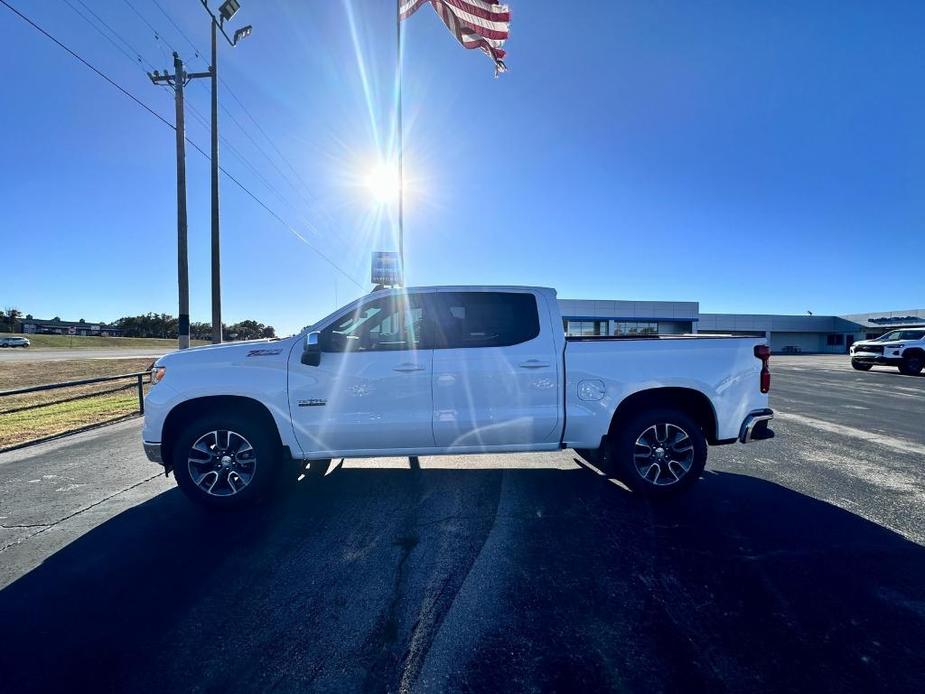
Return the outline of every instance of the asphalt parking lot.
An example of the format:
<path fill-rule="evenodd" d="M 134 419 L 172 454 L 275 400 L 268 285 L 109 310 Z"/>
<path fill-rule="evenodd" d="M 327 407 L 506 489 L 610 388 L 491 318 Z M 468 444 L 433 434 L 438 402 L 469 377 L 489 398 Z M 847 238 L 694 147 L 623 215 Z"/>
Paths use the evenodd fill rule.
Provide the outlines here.
<path fill-rule="evenodd" d="M 686 495 L 670 503 L 648 504 L 576 461 L 571 453 L 423 460 L 416 470 L 405 460 L 349 461 L 315 486 L 298 485 L 272 506 L 235 514 L 207 515 L 188 504 L 142 455 L 137 421 L 0 456 L 0 690 L 276 691 L 469 691 L 530 690 L 919 692 L 925 671 L 925 377 L 902 377 L 892 369 L 852 372 L 845 357 L 774 357 L 772 405 L 779 413 L 773 441 L 712 449 L 707 475 Z"/>

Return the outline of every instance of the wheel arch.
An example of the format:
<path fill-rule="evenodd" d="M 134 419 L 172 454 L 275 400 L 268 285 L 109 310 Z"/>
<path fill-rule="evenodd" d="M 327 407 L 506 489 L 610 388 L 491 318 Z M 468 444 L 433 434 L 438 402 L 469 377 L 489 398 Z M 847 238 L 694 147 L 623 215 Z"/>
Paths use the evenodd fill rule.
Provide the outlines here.
<path fill-rule="evenodd" d="M 282 450 L 282 442 L 277 424 L 268 408 L 258 400 L 246 396 L 228 395 L 216 395 L 199 397 L 184 401 L 172 408 L 165 419 L 162 429 L 161 444 L 162 458 L 166 471 L 173 470 L 172 450 L 175 437 L 179 435 L 185 425 L 194 418 L 203 414 L 217 411 L 234 413 L 259 421 L 267 430 Z"/>
<path fill-rule="evenodd" d="M 717 419 L 715 409 L 708 396 L 696 389 L 684 387 L 659 387 L 635 392 L 623 399 L 613 415 L 607 437 L 612 439 L 614 434 L 629 417 L 643 410 L 663 407 L 681 410 L 693 418 L 701 428 L 709 444 L 713 445 L 718 443 L 717 434 Z"/>
<path fill-rule="evenodd" d="M 907 357 L 916 356 L 920 357 L 925 358 L 925 348 L 920 347 L 916 346 L 905 349 L 902 354 L 903 358 Z"/>

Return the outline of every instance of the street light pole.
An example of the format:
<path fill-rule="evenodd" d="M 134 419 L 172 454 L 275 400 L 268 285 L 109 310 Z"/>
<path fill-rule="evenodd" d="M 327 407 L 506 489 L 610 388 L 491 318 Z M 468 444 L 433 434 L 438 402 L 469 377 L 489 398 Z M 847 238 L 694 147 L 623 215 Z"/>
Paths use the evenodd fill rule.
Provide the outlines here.
<path fill-rule="evenodd" d="M 218 8 L 219 16 L 214 15 L 208 5 L 208 0 L 201 0 L 203 6 L 209 15 L 211 24 L 211 221 L 211 263 L 212 335 L 213 343 L 222 343 L 221 290 L 219 185 L 218 79 L 217 74 L 217 34 L 220 33 L 232 47 L 236 46 L 239 40 L 249 36 L 253 28 L 249 25 L 234 31 L 233 39 L 224 30 L 224 21 L 230 21 L 240 8 L 239 0 L 225 0 Z"/>
<path fill-rule="evenodd" d="M 404 217 L 403 202 L 404 192 L 403 169 L 403 134 L 402 111 L 402 22 L 401 11 L 401 0 L 397 0 L 398 7 L 396 14 L 397 56 L 396 60 L 397 70 L 397 87 L 396 120 L 398 151 L 397 155 L 398 165 L 398 238 L 400 273 L 403 285 L 405 282 L 404 245 L 403 235 L 404 229 Z"/>
<path fill-rule="evenodd" d="M 217 56 L 217 22 L 213 16 L 211 24 L 211 182 L 211 288 L 212 310 L 212 341 L 217 344 L 222 342 L 221 289 L 220 234 L 219 199 L 219 156 L 218 111 Z"/>

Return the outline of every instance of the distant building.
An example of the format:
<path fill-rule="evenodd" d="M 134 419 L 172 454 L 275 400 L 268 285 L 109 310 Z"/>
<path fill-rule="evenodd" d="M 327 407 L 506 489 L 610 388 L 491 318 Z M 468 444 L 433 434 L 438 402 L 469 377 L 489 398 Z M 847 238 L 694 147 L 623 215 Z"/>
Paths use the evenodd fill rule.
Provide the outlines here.
<path fill-rule="evenodd" d="M 121 330 L 117 327 L 101 323 L 80 322 L 71 321 L 35 319 L 21 319 L 21 332 L 29 334 L 48 334 L 90 336 L 121 336 Z"/>
<path fill-rule="evenodd" d="M 700 313 L 698 302 L 668 302 L 559 299 L 566 333 L 573 335 L 627 335 L 700 333 L 708 334 L 756 335 L 765 337 L 774 352 L 845 353 L 854 341 L 874 338 L 894 329 L 925 326 L 925 308 L 864 313 L 840 316 Z"/>

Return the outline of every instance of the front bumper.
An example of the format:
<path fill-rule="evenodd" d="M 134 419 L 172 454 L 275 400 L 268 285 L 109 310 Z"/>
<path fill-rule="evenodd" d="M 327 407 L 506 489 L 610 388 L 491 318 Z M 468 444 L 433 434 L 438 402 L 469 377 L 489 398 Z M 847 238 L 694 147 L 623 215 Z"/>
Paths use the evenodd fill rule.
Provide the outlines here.
<path fill-rule="evenodd" d="M 900 365 L 903 361 L 901 356 L 888 356 L 881 354 L 865 352 L 850 354 L 852 360 L 860 363 L 882 365 Z"/>
<path fill-rule="evenodd" d="M 149 461 L 163 465 L 164 463 L 162 456 L 160 443 L 151 443 L 144 441 L 143 444 L 144 451 Z"/>
<path fill-rule="evenodd" d="M 774 437 L 774 432 L 768 427 L 768 423 L 773 419 L 774 415 L 772 409 L 767 409 L 755 410 L 749 413 L 741 425 L 738 441 L 742 443 L 748 443 L 755 441 L 769 439 Z"/>

